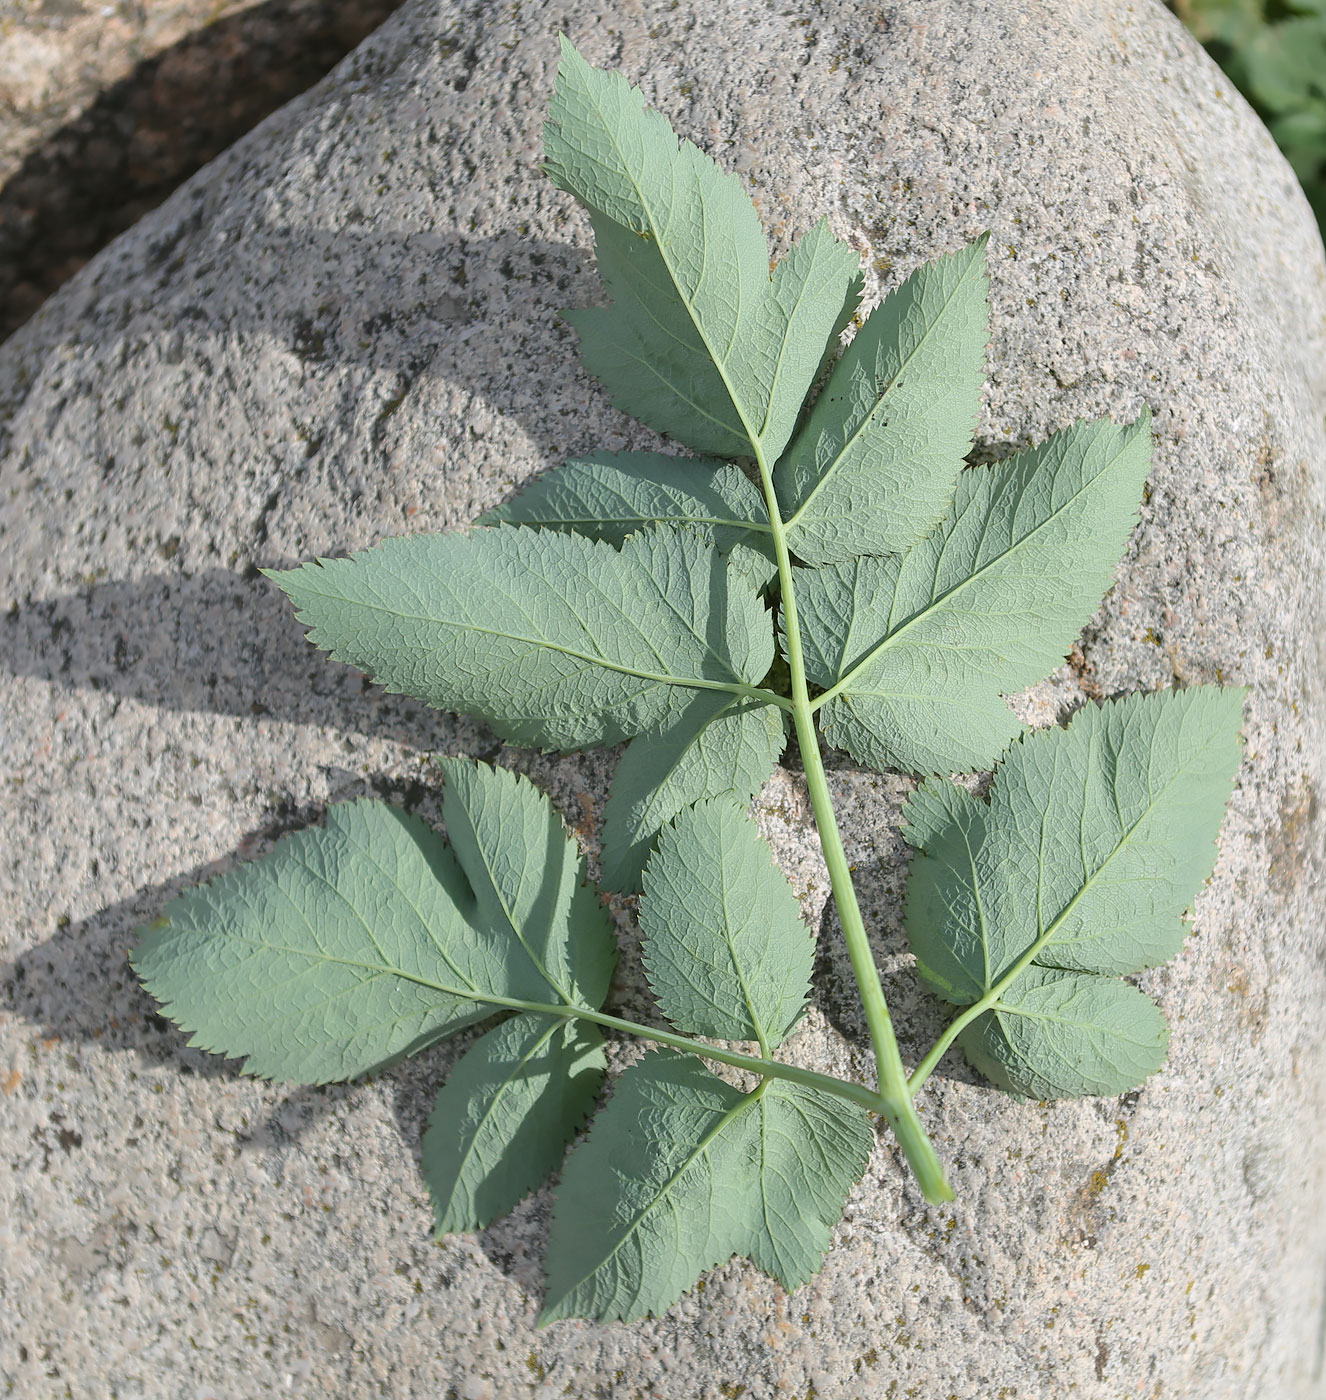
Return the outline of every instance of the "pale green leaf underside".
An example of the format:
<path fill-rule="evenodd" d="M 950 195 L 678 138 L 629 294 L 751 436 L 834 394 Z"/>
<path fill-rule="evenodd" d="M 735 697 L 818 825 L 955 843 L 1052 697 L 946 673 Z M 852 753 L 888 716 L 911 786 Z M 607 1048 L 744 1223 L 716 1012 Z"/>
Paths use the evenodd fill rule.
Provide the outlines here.
<path fill-rule="evenodd" d="M 728 794 L 747 804 L 771 774 L 786 742 L 783 714 L 776 706 L 712 692 L 698 695 L 675 723 L 662 734 L 641 736 L 631 741 L 618 764 L 602 822 L 601 881 L 606 888 L 637 892 L 645 865 L 660 830 L 684 808 L 705 798 Z"/>
<path fill-rule="evenodd" d="M 433 1200 L 437 1234 L 482 1228 L 514 1207 L 530 1191 L 542 1184 L 559 1167 L 568 1141 L 592 1110 L 607 1066 L 601 1035 L 593 1025 L 558 1018 L 526 1014 L 515 1016 L 483 1035 L 459 1060 L 438 1096 L 422 1146 L 422 1170 Z"/>
<path fill-rule="evenodd" d="M 802 918 L 799 903 L 753 821 L 731 797 L 717 797 L 685 809 L 662 832 L 644 873 L 644 890 L 639 913 L 647 975 L 661 1011 L 680 1031 L 718 1039 L 760 1042 L 771 1049 L 778 1046 L 804 1010 L 816 942 Z"/>
<path fill-rule="evenodd" d="M 823 223 L 804 236 L 770 276 L 768 245 L 753 205 L 736 177 L 725 173 L 690 142 L 680 142 L 662 114 L 644 109 L 642 95 L 619 74 L 592 69 L 566 40 L 545 134 L 546 171 L 555 184 L 574 195 L 591 213 L 599 265 L 613 304 L 566 313 L 581 338 L 583 359 L 620 407 L 699 451 L 725 456 L 749 454 L 757 442 L 771 460 L 783 449 L 819 367 L 858 269 L 857 253 L 833 239 Z"/>
<path fill-rule="evenodd" d="M 354 1078 L 484 1016 L 493 1009 L 472 995 L 478 987 L 542 1001 L 553 995 L 518 946 L 472 942 L 463 911 L 472 897 L 443 839 L 419 821 L 381 803 L 364 801 L 331 809 L 326 826 L 285 837 L 270 854 L 180 897 L 144 935 L 131 962 L 165 1014 L 191 1034 L 190 1043 L 215 1053 L 246 1057 L 245 1070 L 265 1077 L 317 1083 Z"/>
<path fill-rule="evenodd" d="M 944 515 L 971 444 L 979 406 L 989 322 L 984 238 L 919 269 L 872 312 L 844 352 L 775 474 L 790 549 L 808 564 L 842 563 L 861 556 L 900 552 L 919 541 Z"/>
<path fill-rule="evenodd" d="M 696 531 L 650 528 L 627 538 L 620 550 L 580 535 L 506 527 L 397 538 L 343 560 L 325 560 L 274 576 L 310 628 L 310 640 L 385 685 L 437 707 L 480 716 L 506 739 L 560 750 L 611 742 L 669 726 L 703 688 L 741 694 L 765 675 L 774 655 L 770 624 L 755 581 L 732 569 Z"/>
<path fill-rule="evenodd" d="M 763 581 L 774 572 L 768 515 L 761 493 L 736 466 L 702 458 L 685 458 L 653 452 L 596 453 L 547 472 L 502 505 L 480 517 L 479 524 L 516 524 L 575 532 L 620 546 L 628 535 L 652 525 L 692 526 L 726 555 L 739 546 L 762 555 Z"/>
<path fill-rule="evenodd" d="M 545 793 L 521 775 L 463 758 L 439 759 L 446 781 L 442 812 L 450 845 L 476 895 L 471 925 L 520 946 L 560 1003 L 598 1008 L 606 997 L 615 961 L 615 942 L 609 918 L 587 876 L 587 862 Z"/>
<path fill-rule="evenodd" d="M 1167 960 L 1180 949 L 1186 930 L 1180 918 L 1213 868 L 1216 840 L 1239 761 L 1242 691 L 1201 687 L 1132 697 L 1079 711 L 1067 729 L 1040 730 L 1016 744 L 996 771 L 988 805 L 943 779 L 924 783 L 906 804 L 904 834 L 920 850 L 912 865 L 906 907 L 906 925 L 922 978 L 946 1001 L 967 1006 L 995 990 L 999 1000 L 959 1036 L 971 1062 L 1004 1088 L 1033 1097 L 1122 1092 L 1142 1082 L 1164 1059 L 1166 1035 L 1162 1016 L 1145 996 L 1110 975 L 1135 972 Z"/>
<path fill-rule="evenodd" d="M 1002 1001 L 963 1030 L 957 1040 L 969 1062 L 992 1082 L 1012 1095 L 1040 1100 L 1091 1095 L 1117 1096 L 1136 1088 L 1164 1064 L 1170 1032 L 1160 1011 L 1146 994 L 1116 978 L 1031 967 Z"/>
<path fill-rule="evenodd" d="M 611 1099 L 567 1163 L 556 1203 L 547 1256 L 548 1292 L 541 1323 L 574 1316 L 628 1321 L 663 1312 L 705 1272 L 736 1254 L 746 1255 L 792 1290 L 817 1272 L 849 1190 L 864 1169 L 874 1137 L 864 1111 L 787 1081 L 769 1081 L 749 1095 L 717 1078 L 693 1057 L 667 1052 L 651 1055 L 622 1073 Z"/>
<path fill-rule="evenodd" d="M 757 531 L 769 534 L 768 516 L 761 492 L 736 466 L 709 458 L 689 458 L 653 452 L 605 452 L 574 459 L 541 475 L 506 502 L 483 515 L 477 524 L 518 524 L 576 532 L 620 546 L 628 535 L 651 525 L 692 525 L 722 551 Z"/>
<path fill-rule="evenodd" d="M 798 573 L 797 594 L 810 681 L 832 692 L 818 713 L 824 737 L 872 768 L 941 773 L 987 768 L 1023 729 L 1001 697 L 1037 682 L 1059 664 L 1105 594 L 1133 526 L 1150 460 L 1149 416 L 1123 429 L 1106 420 L 1079 424 L 1011 460 L 962 473 L 953 505 L 934 532 L 902 557 L 870 558 Z"/>
<path fill-rule="evenodd" d="M 513 813 L 528 792 L 551 815 L 551 805 L 522 778 L 453 761 L 444 814 L 454 834 L 454 847 L 421 821 L 381 802 L 362 801 L 331 808 L 325 826 L 283 838 L 269 854 L 180 897 L 144 935 L 131 962 L 164 1013 L 192 1034 L 191 1043 L 216 1053 L 246 1057 L 246 1071 L 267 1077 L 314 1083 L 348 1079 L 375 1069 L 513 1003 L 565 1004 L 564 987 L 601 1000 L 616 954 L 605 912 L 582 890 L 583 860 L 555 820 L 499 826 L 488 819 L 498 808 Z M 509 871 L 528 870 L 523 886 Z"/>
<path fill-rule="evenodd" d="M 1185 936 L 1181 915 L 1213 867 L 1216 840 L 1239 761 L 1242 690 L 1198 687 L 1127 698 L 1078 711 L 1067 728 L 1037 731 L 1014 746 L 996 771 L 988 805 L 945 780 L 929 780 L 909 799 L 905 811 L 907 839 L 923 849 L 913 863 L 907 899 L 907 924 L 922 976 L 946 1000 L 962 1005 L 979 999 L 1035 943 L 1037 963 L 1080 971 L 1121 975 L 1157 965 L 1177 953 Z"/>

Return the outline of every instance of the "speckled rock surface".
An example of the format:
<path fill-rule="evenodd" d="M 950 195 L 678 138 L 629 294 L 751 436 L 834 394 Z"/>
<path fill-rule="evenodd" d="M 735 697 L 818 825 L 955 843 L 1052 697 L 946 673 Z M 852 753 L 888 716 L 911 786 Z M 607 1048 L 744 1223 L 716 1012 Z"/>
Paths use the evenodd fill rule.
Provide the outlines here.
<path fill-rule="evenodd" d="M 0 1389 L 24 1397 L 706 1397 L 1145 1397 L 1302 1400 L 1322 1393 L 1320 1322 L 1326 1257 L 1321 828 L 1326 275 L 1312 218 L 1266 134 L 1168 14 L 1150 0 L 909 0 L 883 4 L 520 6 L 438 1 L 408 7 L 317 90 L 261 127 L 93 263 L 0 352 L 4 839 L 0 868 L 5 1004 L 0 1030 Z M 954 1206 L 926 1208 L 882 1139 L 821 1276 L 791 1299 L 742 1263 L 725 1266 L 663 1319 L 632 1327 L 565 1323 L 534 1333 L 547 1191 L 480 1236 L 434 1242 L 416 1155 L 430 1095 L 465 1038 L 366 1085 L 309 1091 L 255 1083 L 184 1046 L 134 986 L 124 960 L 135 928 L 179 888 L 252 854 L 335 799 L 375 790 L 435 815 L 430 752 L 494 755 L 547 781 L 570 821 L 592 845 L 612 755 L 548 761 L 499 749 L 484 730 L 382 695 L 316 654 L 256 570 L 409 530 L 456 526 L 571 450 L 648 444 L 578 371 L 573 342 L 552 312 L 596 295 L 585 221 L 534 170 L 560 26 L 596 60 L 624 66 L 683 130 L 744 172 L 780 241 L 824 214 L 863 251 L 875 286 L 991 227 L 994 343 L 980 442 L 995 452 L 1087 415 L 1154 409 L 1159 451 L 1144 520 L 1114 591 L 1072 663 L 1021 703 L 1044 723 L 1084 696 L 1212 679 L 1249 684 L 1248 757 L 1193 938 L 1175 964 L 1144 978 L 1176 1026 L 1170 1065 L 1138 1095 L 1040 1108 L 998 1098 L 951 1057 L 921 1103 L 959 1192 Z M 907 780 L 832 773 L 908 1059 L 928 1045 L 940 1013 L 915 987 L 898 922 L 903 850 L 892 833 Z M 808 1064 L 865 1069 L 833 921 L 824 920 L 819 1003 L 792 1050 Z M 762 798 L 763 824 L 814 912 L 826 891 L 798 774 L 781 771 Z M 616 1004 L 638 1008 L 639 985 L 627 972 Z"/>
<path fill-rule="evenodd" d="M 23 323 L 49 294 L 106 244 L 267 115 L 317 81 L 397 7 L 401 0 L 147 0 L 0 0 L 0 340 Z"/>

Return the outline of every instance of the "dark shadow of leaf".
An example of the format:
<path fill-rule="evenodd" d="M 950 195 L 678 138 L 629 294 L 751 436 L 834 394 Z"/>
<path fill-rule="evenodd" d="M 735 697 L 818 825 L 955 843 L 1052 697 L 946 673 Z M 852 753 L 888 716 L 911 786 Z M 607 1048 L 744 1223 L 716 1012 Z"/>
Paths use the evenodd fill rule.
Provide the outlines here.
<path fill-rule="evenodd" d="M 128 581 L 106 581 L 70 594 L 14 605 L 0 623 L 0 666 L 13 674 L 110 694 L 172 710 L 244 717 L 261 716 L 386 737 L 422 750 L 439 749 L 452 742 L 454 722 L 408 697 L 388 694 L 359 673 L 310 647 L 283 594 L 267 579 L 212 568 L 194 576 L 159 574 Z"/>

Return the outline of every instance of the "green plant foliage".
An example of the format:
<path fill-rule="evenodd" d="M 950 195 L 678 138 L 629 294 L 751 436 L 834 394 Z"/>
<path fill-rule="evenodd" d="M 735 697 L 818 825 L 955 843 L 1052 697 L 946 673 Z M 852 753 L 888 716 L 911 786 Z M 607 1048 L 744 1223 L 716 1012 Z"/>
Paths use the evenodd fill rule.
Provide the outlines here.
<path fill-rule="evenodd" d="M 995 1084 L 1016 1096 L 1042 1100 L 1089 1095 L 1119 1095 L 1139 1086 L 1165 1062 L 1169 1031 L 1159 1008 L 1139 989 L 1113 978 L 1054 971 L 1033 965 L 982 1015 L 962 1030 L 956 1039 L 969 1062 Z"/>
<path fill-rule="evenodd" d="M 318 1084 L 368 1073 L 513 1003 L 600 1005 L 612 972 L 614 952 L 606 917 L 585 888 L 583 859 L 562 831 L 546 799 L 523 778 L 460 761 L 450 761 L 444 815 L 453 834 L 451 847 L 425 824 L 379 801 L 361 801 L 330 809 L 326 826 L 285 837 L 268 856 L 177 899 L 146 934 L 132 962 L 149 991 L 202 1049 L 246 1058 L 245 1070 L 262 1076 Z"/>
<path fill-rule="evenodd" d="M 791 1290 L 813 1275 L 872 1146 L 871 1113 L 888 1125 L 928 1202 L 953 1195 L 914 1098 L 953 1043 L 1000 1089 L 1034 1097 L 1122 1092 L 1162 1066 L 1168 1030 L 1156 1006 L 1122 977 L 1180 953 L 1184 913 L 1207 874 L 1238 758 L 1242 692 L 1200 688 L 1086 709 L 1067 728 L 1026 735 L 1004 698 L 1054 672 L 1109 587 L 1135 521 L 1150 460 L 1149 421 L 1079 423 L 1009 460 L 967 469 L 989 323 L 984 240 L 919 269 L 862 321 L 834 362 L 862 285 L 855 255 L 818 225 L 771 272 L 765 236 L 741 184 L 672 130 L 619 75 L 596 71 L 566 45 L 547 131 L 548 173 L 588 209 L 611 306 L 570 314 L 586 364 L 618 404 L 704 457 L 648 452 L 590 454 L 553 469 L 465 533 L 406 538 L 276 575 L 317 644 L 394 690 L 483 719 L 505 740 L 560 750 L 627 740 L 602 817 L 600 860 L 604 886 L 638 899 L 641 955 L 659 1014 L 647 1024 L 604 1010 L 616 957 L 603 897 L 545 795 L 508 771 L 444 759 L 446 836 L 378 801 L 333 808 L 324 827 L 282 839 L 270 854 L 172 902 L 133 955 L 144 984 L 201 1047 L 245 1057 L 249 1072 L 319 1083 L 375 1071 L 463 1027 L 490 1020 L 439 1091 L 422 1152 L 438 1232 L 481 1228 L 558 1172 L 567 1144 L 593 1111 L 618 1036 L 666 1047 L 625 1069 L 561 1174 L 549 1243 L 544 1318 L 633 1319 L 665 1309 L 707 1269 L 742 1254 Z M 923 782 L 907 804 L 908 837 L 918 848 L 906 909 L 921 977 L 957 1014 L 908 1078 L 833 810 L 821 738 L 870 767 L 941 775 L 995 766 L 988 802 L 941 777 Z M 877 1068 L 872 1085 L 822 1074 L 780 1055 L 807 1007 L 816 942 L 746 807 L 782 755 L 793 733 Z"/>
<path fill-rule="evenodd" d="M 748 1094 L 717 1078 L 693 1057 L 666 1052 L 651 1055 L 619 1076 L 612 1099 L 566 1164 L 547 1250 L 548 1292 L 542 1323 L 573 1315 L 630 1321 L 668 1308 L 699 1274 L 736 1254 L 744 1254 L 792 1290 L 817 1271 L 849 1189 L 864 1170 L 873 1137 L 863 1112 L 817 1091 L 770 1080 Z"/>
<path fill-rule="evenodd" d="M 1180 916 L 1213 867 L 1216 837 L 1242 753 L 1238 737 L 1243 691 L 1203 688 L 1133 697 L 1080 711 L 1067 728 L 1036 732 L 1015 745 L 997 769 L 988 804 L 942 779 L 924 783 L 906 804 L 904 834 L 921 852 L 913 864 L 907 899 L 907 928 L 923 980 L 950 1004 L 987 1007 L 961 1041 L 979 1068 L 1006 1087 L 1038 1097 L 1125 1092 L 1160 1065 L 1165 1041 L 1163 1024 L 1147 999 L 1113 979 L 1165 962 L 1179 951 L 1186 932 Z M 1027 976 L 1038 967 L 1072 970 L 1073 976 Z"/>
<path fill-rule="evenodd" d="M 646 868 L 640 914 L 649 980 L 662 1012 L 681 1030 L 718 1039 L 759 1041 L 765 1052 L 780 1044 L 805 1009 L 815 940 L 800 915 L 799 904 L 750 818 L 729 798 L 718 797 L 687 808 L 663 831 L 658 848 Z"/>
<path fill-rule="evenodd" d="M 615 949 L 606 915 L 587 881 L 585 862 L 545 795 L 523 777 L 463 760 L 449 759 L 439 761 L 447 782 L 442 811 L 451 847 L 473 893 L 473 905 L 465 908 L 468 929 L 485 930 L 503 952 L 518 944 L 540 980 L 531 982 L 525 999 L 597 1007 L 605 998 L 615 961 Z"/>
<path fill-rule="evenodd" d="M 663 826 L 686 807 L 707 798 L 729 794 L 745 804 L 771 775 L 786 743 L 783 713 L 776 707 L 747 698 L 713 693 L 698 695 L 670 729 L 659 735 L 644 735 L 632 741 L 619 761 L 603 816 L 601 877 L 606 888 L 637 891 L 646 861 Z"/>
<path fill-rule="evenodd" d="M 488 721 L 503 737 L 560 750 L 610 742 L 670 726 L 701 689 L 742 696 L 766 673 L 774 655 L 766 610 L 752 581 L 731 569 L 697 531 L 655 528 L 631 535 L 619 550 L 580 535 L 501 528 L 460 534 L 399 537 L 344 560 L 323 560 L 277 576 L 310 631 L 310 640 L 384 684 L 440 708 L 468 711 Z"/>
<path fill-rule="evenodd" d="M 980 400 L 988 318 L 985 237 L 954 254 L 918 269 L 864 324 L 842 355 L 775 476 L 790 549 L 810 564 L 843 563 L 859 556 L 899 552 L 916 543 L 944 516 L 971 443 Z"/>
<path fill-rule="evenodd" d="M 362 802 L 331 809 L 325 829 L 305 831 L 284 839 L 270 855 L 174 900 L 138 945 L 132 964 L 165 1013 L 191 1034 L 190 1044 L 221 1054 L 246 1057 L 245 1070 L 264 1076 L 319 1084 L 365 1073 L 490 1013 L 476 991 L 549 991 L 526 964 L 515 971 L 516 951 L 494 943 L 490 958 L 474 957 L 462 935 L 464 904 L 471 898 L 458 868 L 441 840 L 420 822 L 380 803 Z"/>
<path fill-rule="evenodd" d="M 590 212 L 601 273 L 613 305 L 576 311 L 566 316 L 581 338 L 583 359 L 620 408 L 699 451 L 730 457 L 748 453 L 754 440 L 772 457 L 785 446 L 859 272 L 859 256 L 820 224 L 770 274 L 768 245 L 753 205 L 738 181 L 689 142 L 679 142 L 663 115 L 645 109 L 641 95 L 619 75 L 592 69 L 566 40 L 545 136 L 546 173 Z"/>
<path fill-rule="evenodd" d="M 725 554 L 738 542 L 751 543 L 770 533 L 766 508 L 757 488 L 737 467 L 709 458 L 686 458 L 651 452 L 600 453 L 572 461 L 541 476 L 512 499 L 481 517 L 479 524 L 511 523 L 573 532 L 621 546 L 630 535 L 652 525 L 690 525 Z"/>
<path fill-rule="evenodd" d="M 1150 461 L 1149 422 L 1145 415 L 1129 429 L 1105 421 L 1076 425 L 1012 460 L 963 473 L 947 515 L 931 535 L 902 556 L 866 559 L 809 572 L 798 584 L 808 675 L 827 691 L 820 722 L 826 738 L 871 767 L 942 773 L 988 767 L 1022 728 L 1001 697 L 1037 682 L 1058 665 L 1098 605 L 1131 532 Z"/>
<path fill-rule="evenodd" d="M 1173 0 L 1176 10 L 1264 119 L 1298 177 L 1321 225 L 1326 229 L 1326 0 Z"/>
<path fill-rule="evenodd" d="M 482 515 L 476 524 L 487 525 L 507 523 L 568 531 L 621 546 L 629 535 L 651 525 L 690 525 L 725 556 L 732 568 L 765 587 L 776 573 L 766 508 L 757 489 L 738 467 L 706 458 L 683 458 L 658 452 L 600 453 L 569 462 L 535 480 L 511 500 Z"/>
<path fill-rule="evenodd" d="M 483 1228 L 508 1211 L 559 1168 L 570 1136 L 592 1113 L 606 1067 L 602 1036 L 592 1024 L 527 1013 L 514 1016 L 483 1035 L 460 1060 L 439 1093 L 422 1146 L 422 1171 L 433 1195 L 437 1234 Z"/>

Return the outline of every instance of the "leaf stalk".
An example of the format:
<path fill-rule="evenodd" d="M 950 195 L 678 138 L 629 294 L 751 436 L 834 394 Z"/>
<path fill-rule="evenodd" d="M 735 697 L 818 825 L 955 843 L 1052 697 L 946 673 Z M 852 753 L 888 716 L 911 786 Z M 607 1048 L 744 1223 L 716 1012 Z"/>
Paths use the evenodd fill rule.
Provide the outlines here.
<path fill-rule="evenodd" d="M 765 1079 L 783 1079 L 851 1101 L 872 1112 L 887 1116 L 878 1095 L 865 1086 L 786 1063 L 766 1056 L 754 1056 L 728 1050 L 706 1041 L 576 1006 L 530 1007 L 534 1011 L 591 1021 L 599 1025 L 755 1074 Z"/>
<path fill-rule="evenodd" d="M 811 804 L 849 957 L 858 987 L 877 1066 L 878 1086 L 876 1109 L 887 1119 L 928 1201 L 935 1205 L 954 1198 L 941 1163 L 915 1111 L 883 990 L 858 902 L 835 814 L 815 728 L 801 642 L 791 559 L 769 463 L 758 442 L 754 442 L 756 461 L 769 514 L 778 568 L 792 701 L 792 713 Z"/>
<path fill-rule="evenodd" d="M 486 994 L 481 999 L 496 1009 L 567 1019 L 582 1020 L 650 1042 L 663 1045 L 758 1075 L 763 1079 L 783 1079 L 851 1101 L 870 1111 L 887 1117 L 888 1113 L 878 1094 L 862 1085 L 780 1061 L 768 1056 L 756 1056 L 730 1050 L 698 1038 L 650 1026 L 573 1003 L 537 1003 Z"/>

